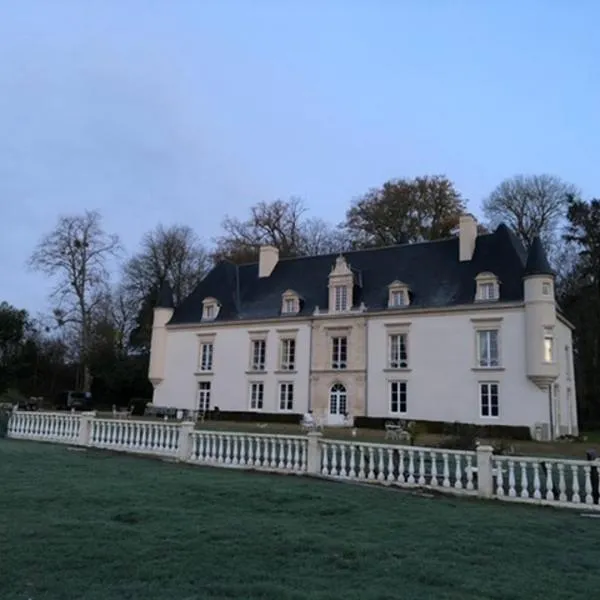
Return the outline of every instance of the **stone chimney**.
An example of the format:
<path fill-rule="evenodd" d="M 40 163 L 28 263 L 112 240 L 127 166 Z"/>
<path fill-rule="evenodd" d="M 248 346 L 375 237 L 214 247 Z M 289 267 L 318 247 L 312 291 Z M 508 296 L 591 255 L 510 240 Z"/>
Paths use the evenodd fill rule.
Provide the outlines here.
<path fill-rule="evenodd" d="M 475 250 L 478 228 L 477 222 L 474 216 L 470 214 L 461 215 L 459 222 L 459 260 L 462 262 L 471 260 Z"/>
<path fill-rule="evenodd" d="M 279 258 L 279 251 L 276 247 L 268 245 L 260 246 L 259 257 L 259 278 L 269 277 L 277 265 Z"/>

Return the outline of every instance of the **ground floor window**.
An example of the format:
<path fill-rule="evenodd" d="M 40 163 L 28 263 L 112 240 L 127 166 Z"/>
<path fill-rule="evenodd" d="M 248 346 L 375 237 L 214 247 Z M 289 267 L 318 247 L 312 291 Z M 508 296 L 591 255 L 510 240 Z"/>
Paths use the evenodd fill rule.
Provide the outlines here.
<path fill-rule="evenodd" d="M 392 381 L 390 384 L 390 393 L 389 397 L 390 405 L 390 414 L 399 414 L 406 413 L 407 409 L 407 382 L 403 381 Z"/>
<path fill-rule="evenodd" d="M 294 395 L 294 384 L 287 382 L 285 383 L 279 383 L 279 406 L 280 410 L 285 411 L 293 411 Z"/>
<path fill-rule="evenodd" d="M 479 384 L 480 411 L 481 417 L 499 417 L 499 384 L 496 382 L 483 382 Z"/>
<path fill-rule="evenodd" d="M 264 394 L 264 382 L 252 382 L 250 385 L 250 410 L 263 410 Z"/>
<path fill-rule="evenodd" d="M 339 383 L 335 383 L 331 388 L 330 393 L 330 414 L 335 415 L 345 415 L 347 412 L 347 394 L 345 386 Z"/>
<path fill-rule="evenodd" d="M 202 381 L 198 383 L 198 409 L 201 413 L 205 413 L 210 410 L 211 398 L 211 381 Z"/>

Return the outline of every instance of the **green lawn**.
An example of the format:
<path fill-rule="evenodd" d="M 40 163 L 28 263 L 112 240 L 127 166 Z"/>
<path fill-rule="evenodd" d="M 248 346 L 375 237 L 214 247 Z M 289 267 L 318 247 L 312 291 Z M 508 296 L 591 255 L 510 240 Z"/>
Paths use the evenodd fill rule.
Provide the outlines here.
<path fill-rule="evenodd" d="M 600 519 L 581 518 L 576 512 L 449 498 L 427 498 L 404 492 L 328 482 L 293 476 L 276 476 L 188 466 L 94 451 L 74 452 L 60 446 L 0 439 L 0 599 L 5 600 L 131 600 L 253 599 L 438 600 L 550 600 L 591 599 L 600 587 Z"/>

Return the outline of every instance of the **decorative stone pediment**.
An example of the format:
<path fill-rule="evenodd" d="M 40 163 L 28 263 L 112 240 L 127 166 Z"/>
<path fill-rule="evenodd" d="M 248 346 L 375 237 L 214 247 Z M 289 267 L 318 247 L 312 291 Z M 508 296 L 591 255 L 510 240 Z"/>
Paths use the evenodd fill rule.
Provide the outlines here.
<path fill-rule="evenodd" d="M 410 287 L 405 283 L 399 280 L 395 280 L 388 285 L 388 308 L 402 308 L 410 305 Z"/>
<path fill-rule="evenodd" d="M 497 301 L 499 298 L 499 286 L 500 282 L 495 274 L 491 272 L 481 272 L 476 277 L 476 301 Z"/>
<path fill-rule="evenodd" d="M 292 315 L 297 314 L 300 310 L 301 299 L 298 293 L 293 290 L 289 289 L 282 294 L 282 298 L 281 315 Z"/>

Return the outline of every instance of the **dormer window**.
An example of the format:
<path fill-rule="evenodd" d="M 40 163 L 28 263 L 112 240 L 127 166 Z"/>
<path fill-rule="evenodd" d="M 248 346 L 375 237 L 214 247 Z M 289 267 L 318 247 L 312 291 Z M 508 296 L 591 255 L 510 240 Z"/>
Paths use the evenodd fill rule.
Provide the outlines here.
<path fill-rule="evenodd" d="M 410 304 L 409 291 L 408 285 L 400 281 L 396 280 L 388 286 L 389 293 L 388 296 L 388 308 L 400 308 L 408 306 Z"/>
<path fill-rule="evenodd" d="M 216 299 L 211 297 L 203 299 L 203 308 L 202 321 L 210 321 L 215 320 L 218 314 L 220 307 L 220 305 Z"/>
<path fill-rule="evenodd" d="M 298 313 L 300 309 L 300 298 L 298 294 L 292 290 L 288 290 L 282 294 L 282 300 L 281 313 L 287 315 L 293 315 Z"/>
<path fill-rule="evenodd" d="M 329 312 L 337 313 L 344 312 L 351 310 L 353 303 L 353 299 L 352 295 L 354 284 L 354 274 L 344 257 L 341 255 L 336 259 L 336 263 L 329 276 Z"/>
<path fill-rule="evenodd" d="M 485 272 L 476 276 L 476 299 L 479 301 L 497 301 L 499 298 L 499 282 L 497 277 L 493 273 Z"/>

